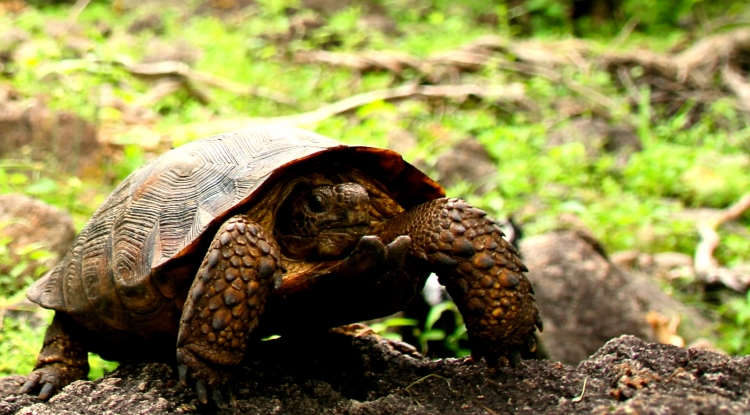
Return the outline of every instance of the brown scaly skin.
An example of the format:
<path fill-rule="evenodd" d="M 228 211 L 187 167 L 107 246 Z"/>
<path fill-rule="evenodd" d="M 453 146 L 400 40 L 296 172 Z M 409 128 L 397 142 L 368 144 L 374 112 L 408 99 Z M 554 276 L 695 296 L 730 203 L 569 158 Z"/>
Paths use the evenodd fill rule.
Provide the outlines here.
<path fill-rule="evenodd" d="M 59 389 L 73 381 L 85 379 L 89 373 L 88 353 L 76 339 L 74 327 L 67 316 L 57 312 L 46 332 L 42 350 L 39 354 L 35 369 L 28 377 L 19 393 L 29 393 L 40 388 L 39 399 L 47 399 Z"/>
<path fill-rule="evenodd" d="M 223 370 L 217 370 L 213 365 L 224 366 L 235 365 L 241 362 L 245 353 L 247 336 L 258 324 L 258 320 L 263 311 L 266 300 L 272 289 L 279 286 L 284 268 L 281 263 L 277 244 L 262 228 L 243 215 L 237 215 L 223 224 L 214 238 L 190 289 L 190 293 L 183 309 L 177 343 L 178 370 L 181 381 L 186 382 L 188 378 L 196 382 L 196 390 L 201 403 L 208 403 L 207 387 L 213 391 L 213 398 L 218 404 L 223 400 L 217 388 L 227 381 Z"/>
<path fill-rule="evenodd" d="M 489 366 L 495 367 L 506 361 L 515 364 L 520 360 L 520 351 L 526 348 L 533 350 L 535 346 L 532 334 L 536 327 L 542 330 L 542 323 L 535 305 L 531 284 L 523 273 L 526 269 L 517 256 L 516 250 L 503 237 L 502 232 L 485 213 L 458 199 L 441 198 L 418 206 L 387 221 L 375 230 L 375 234 L 387 241 L 399 235 L 407 234 L 412 238 L 411 257 L 429 263 L 456 303 L 465 321 L 474 360 L 485 357 Z"/>
<path fill-rule="evenodd" d="M 533 348 L 533 332 L 541 323 L 534 301 L 531 285 L 522 272 L 526 270 L 512 246 L 502 239 L 502 232 L 485 213 L 458 199 L 438 199 L 415 207 L 369 229 L 369 199 L 365 188 L 355 182 L 336 185 L 312 187 L 292 196 L 289 206 L 282 207 L 273 235 L 246 215 L 236 215 L 224 223 L 215 235 L 191 285 L 182 313 L 177 341 L 178 372 L 182 381 L 193 380 L 199 400 L 207 404 L 209 389 L 215 402 L 223 405 L 219 388 L 227 382 L 226 369 L 242 360 L 246 351 L 248 335 L 256 328 L 268 297 L 281 283 L 285 268 L 281 253 L 290 257 L 310 257 L 314 259 L 339 259 L 329 273 L 347 278 L 382 278 L 408 262 L 435 271 L 456 302 L 465 320 L 474 359 L 484 357 L 492 368 L 507 360 L 514 364 L 520 357 L 519 351 L 526 347 Z M 41 387 L 40 398 L 44 399 L 72 381 L 84 378 L 88 372 L 87 353 L 75 339 L 76 328 L 63 313 L 58 313 L 48 331 L 37 367 L 21 391 L 28 392 Z M 313 281 L 307 289 L 315 289 Z"/>

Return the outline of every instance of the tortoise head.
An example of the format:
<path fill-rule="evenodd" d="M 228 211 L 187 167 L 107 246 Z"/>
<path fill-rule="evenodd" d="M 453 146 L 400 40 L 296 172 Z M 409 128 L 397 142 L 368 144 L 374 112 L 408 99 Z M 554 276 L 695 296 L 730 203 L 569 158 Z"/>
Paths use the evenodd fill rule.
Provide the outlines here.
<path fill-rule="evenodd" d="M 316 185 L 308 184 L 299 184 L 284 201 L 276 217 L 275 235 L 286 257 L 297 259 L 313 257 L 333 258 L 341 256 L 351 250 L 370 228 L 369 208 L 370 202 L 367 191 L 362 185 L 354 183 Z"/>

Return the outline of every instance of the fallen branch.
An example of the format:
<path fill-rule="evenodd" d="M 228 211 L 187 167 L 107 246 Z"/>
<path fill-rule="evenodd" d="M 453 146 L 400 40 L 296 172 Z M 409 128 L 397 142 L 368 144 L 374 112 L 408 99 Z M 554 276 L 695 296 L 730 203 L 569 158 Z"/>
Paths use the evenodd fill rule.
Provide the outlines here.
<path fill-rule="evenodd" d="M 145 108 L 150 107 L 161 99 L 178 91 L 185 87 L 184 82 L 180 79 L 168 78 L 164 78 L 157 81 L 153 87 L 137 101 L 137 106 Z"/>
<path fill-rule="evenodd" d="M 737 61 L 750 52 L 750 29 L 744 28 L 726 33 L 707 37 L 681 53 L 671 55 L 659 54 L 647 51 L 621 53 L 613 52 L 602 54 L 599 58 L 602 67 L 621 78 L 622 71 L 635 67 L 643 68 L 643 72 L 637 79 L 640 85 L 648 85 L 652 90 L 652 103 L 666 104 L 675 110 L 681 107 L 683 103 L 689 100 L 704 103 L 711 103 L 726 95 L 726 90 L 721 89 L 722 85 L 738 98 L 737 107 L 750 112 L 750 101 L 748 97 L 750 88 L 745 81 L 746 74 L 741 70 L 742 62 Z"/>
<path fill-rule="evenodd" d="M 711 75 L 728 63 L 739 53 L 743 51 L 750 51 L 750 29 L 744 28 L 703 39 L 692 47 L 677 55 L 674 59 L 682 78 L 686 78 L 690 76 L 696 76 L 700 81 L 706 85 L 710 83 Z"/>
<path fill-rule="evenodd" d="M 435 82 L 442 73 L 477 71 L 489 64 L 497 53 L 511 53 L 518 60 L 532 65 L 550 68 L 560 65 L 581 65 L 582 56 L 589 53 L 589 47 L 581 42 L 562 41 L 551 45 L 545 42 L 527 41 L 512 43 L 506 39 L 496 36 L 483 36 L 457 49 L 441 53 L 422 59 L 401 52 L 385 51 L 341 52 L 315 51 L 297 51 L 293 58 L 296 63 L 308 64 L 313 63 L 347 68 L 361 72 L 378 71 L 388 71 L 400 76 L 407 69 L 412 69 Z"/>
<path fill-rule="evenodd" d="M 545 68 L 522 63 L 496 60 L 495 64 L 505 69 L 535 75 L 549 80 L 555 83 L 560 83 L 564 85 L 569 89 L 577 93 L 586 99 L 603 108 L 610 113 L 617 113 L 617 103 L 613 100 L 595 89 L 590 88 L 576 82 L 550 69 Z"/>
<path fill-rule="evenodd" d="M 217 133 L 264 125 L 286 125 L 295 126 L 315 124 L 331 117 L 349 112 L 366 105 L 379 101 L 390 101 L 421 97 L 453 99 L 461 101 L 473 96 L 486 101 L 499 102 L 523 103 L 527 101 L 522 84 L 514 83 L 505 86 L 456 85 L 423 86 L 412 84 L 390 89 L 378 90 L 355 95 L 308 112 L 284 116 L 264 118 L 249 118 L 221 120 L 189 124 L 170 131 L 170 134 L 206 136 Z"/>
<path fill-rule="evenodd" d="M 588 68 L 582 57 L 585 49 L 580 42 L 566 47 L 550 46 L 544 43 L 531 41 L 511 44 L 505 39 L 495 36 L 486 36 L 478 39 L 459 49 L 435 55 L 429 58 L 421 60 L 407 54 L 392 52 L 369 52 L 341 53 L 322 51 L 300 51 L 294 57 L 296 63 L 316 63 L 348 68 L 362 72 L 373 71 L 389 71 L 400 77 L 405 69 L 415 70 L 431 82 L 436 83 L 442 74 L 469 72 L 476 71 L 488 65 L 528 75 L 539 76 L 563 85 L 611 113 L 618 111 L 616 102 L 602 93 L 578 83 L 551 69 L 562 64 L 574 65 L 587 72 Z M 510 61 L 494 55 L 499 51 L 506 51 L 516 56 L 519 61 Z M 558 46 L 570 43 L 561 42 Z"/>
<path fill-rule="evenodd" d="M 68 19 L 71 21 L 75 21 L 82 12 L 88 5 L 90 2 L 90 0 L 77 0 L 71 8 L 69 12 Z"/>
<path fill-rule="evenodd" d="M 732 65 L 726 65 L 722 71 L 722 79 L 724 83 L 738 98 L 738 106 L 746 111 L 750 111 L 750 83 L 746 82 L 740 70 Z"/>
<path fill-rule="evenodd" d="M 697 227 L 700 239 L 695 252 L 694 265 L 696 275 L 706 283 L 720 283 L 737 291 L 745 292 L 750 284 L 750 276 L 719 265 L 713 254 L 721 241 L 717 230 L 723 223 L 738 219 L 745 211 L 750 210 L 750 192 L 726 209 L 722 211 L 712 218 L 699 223 Z"/>
<path fill-rule="evenodd" d="M 164 62 L 129 64 L 122 62 L 116 62 L 133 75 L 141 77 L 150 78 L 177 77 L 181 78 L 188 84 L 192 82 L 201 83 L 214 87 L 230 91 L 239 95 L 253 96 L 274 101 L 287 106 L 296 106 L 294 99 L 283 94 L 260 86 L 251 86 L 218 77 L 192 69 L 186 63 L 177 61 L 162 61 Z"/>
<path fill-rule="evenodd" d="M 615 38 L 611 41 L 609 43 L 607 47 L 608 50 L 615 50 L 629 37 L 640 22 L 640 17 L 634 16 L 629 19 Z"/>
<path fill-rule="evenodd" d="M 389 71 L 399 75 L 408 67 L 423 72 L 423 63 L 418 59 L 407 54 L 395 52 L 370 51 L 355 53 L 339 53 L 320 50 L 312 51 L 298 51 L 293 58 L 295 62 L 304 64 L 315 63 L 347 68 L 362 72 L 377 71 Z"/>

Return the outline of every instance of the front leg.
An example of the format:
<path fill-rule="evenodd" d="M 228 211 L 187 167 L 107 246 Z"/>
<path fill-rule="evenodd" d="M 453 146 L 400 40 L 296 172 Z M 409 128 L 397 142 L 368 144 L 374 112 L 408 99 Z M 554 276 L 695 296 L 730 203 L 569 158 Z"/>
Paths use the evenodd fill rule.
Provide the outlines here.
<path fill-rule="evenodd" d="M 227 382 L 226 367 L 240 363 L 244 356 L 248 334 L 256 328 L 270 291 L 280 285 L 284 268 L 280 261 L 279 249 L 275 241 L 262 228 L 243 215 L 237 215 L 225 222 L 215 236 L 192 284 L 181 316 L 177 345 L 178 369 L 181 381 L 185 382 L 189 378 L 196 382 L 196 391 L 199 399 L 203 404 L 208 402 L 207 389 L 213 390 L 213 399 L 220 405 L 222 401 L 218 388 Z"/>
<path fill-rule="evenodd" d="M 88 354 L 77 339 L 78 334 L 76 325 L 68 315 L 57 312 L 51 324 L 47 329 L 42 349 L 40 353 L 34 371 L 28 376 L 19 393 L 29 393 L 35 390 L 39 390 L 38 397 L 43 400 L 47 399 L 63 387 L 74 381 L 86 378 L 89 371 Z"/>
<path fill-rule="evenodd" d="M 494 367 L 507 360 L 514 365 L 520 358 L 520 351 L 526 348 L 534 349 L 533 334 L 536 325 L 541 331 L 542 323 L 536 307 L 531 284 L 522 272 L 527 270 L 518 257 L 515 248 L 502 238 L 502 232 L 484 212 L 471 206 L 462 200 L 442 198 L 415 207 L 381 224 L 375 232 L 387 242 L 400 235 L 409 235 L 412 241 L 410 257 L 428 263 L 454 300 L 464 318 L 474 359 L 485 357 L 489 366 Z"/>

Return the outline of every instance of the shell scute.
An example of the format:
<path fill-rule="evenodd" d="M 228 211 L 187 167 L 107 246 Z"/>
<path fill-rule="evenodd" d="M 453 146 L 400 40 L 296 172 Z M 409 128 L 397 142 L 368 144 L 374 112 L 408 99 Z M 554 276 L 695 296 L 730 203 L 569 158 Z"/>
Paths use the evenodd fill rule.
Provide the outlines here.
<path fill-rule="evenodd" d="M 157 317 L 142 317 L 158 314 L 167 298 L 171 299 L 175 294 L 164 295 L 154 275 L 173 264 L 192 256 L 203 257 L 207 232 L 239 207 L 251 202 L 263 185 L 278 178 L 275 174 L 302 160 L 313 158 L 325 153 L 346 152 L 361 154 L 369 169 L 379 172 L 378 180 L 395 184 L 394 194 L 402 194 L 407 206 L 416 193 L 418 201 L 441 196 L 442 189 L 420 172 L 404 162 L 398 154 L 389 150 L 346 146 L 334 140 L 301 129 L 282 127 L 261 127 L 215 136 L 185 144 L 145 164 L 125 179 L 104 202 L 81 232 L 67 256 L 53 269 L 30 288 L 27 294 L 30 300 L 45 307 L 69 313 L 75 317 L 96 316 L 90 322 L 75 318 L 83 325 L 93 330 L 102 323 L 120 330 L 142 323 L 134 322 L 134 318 L 152 318 L 151 325 L 158 326 Z M 187 276 L 179 281 L 187 289 L 195 276 Z M 245 237 L 250 238 L 254 232 L 250 226 Z M 350 161 L 342 156 L 342 165 Z M 170 279 L 171 275 L 157 280 Z"/>

